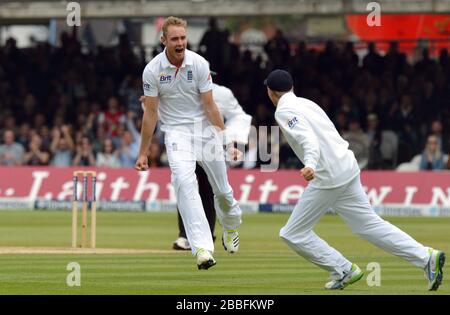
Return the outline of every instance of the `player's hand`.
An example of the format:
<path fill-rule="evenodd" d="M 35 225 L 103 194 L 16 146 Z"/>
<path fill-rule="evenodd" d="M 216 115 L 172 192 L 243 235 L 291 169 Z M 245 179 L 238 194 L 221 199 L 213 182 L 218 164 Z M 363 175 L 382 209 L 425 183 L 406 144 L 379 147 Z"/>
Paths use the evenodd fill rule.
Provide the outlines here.
<path fill-rule="evenodd" d="M 232 161 L 237 161 L 242 159 L 243 153 L 239 150 L 238 149 L 233 147 L 230 147 L 226 149 L 226 152 L 227 160 Z"/>
<path fill-rule="evenodd" d="M 310 181 L 314 179 L 315 175 L 315 170 L 309 167 L 306 167 L 300 170 L 301 175 L 305 178 L 306 181 Z"/>
<path fill-rule="evenodd" d="M 243 153 L 239 150 L 236 148 L 232 148 L 230 153 L 231 157 L 234 161 L 237 161 L 242 159 Z"/>
<path fill-rule="evenodd" d="M 147 171 L 149 168 L 148 161 L 148 157 L 145 155 L 140 155 L 138 159 L 135 164 L 135 169 L 139 171 Z"/>

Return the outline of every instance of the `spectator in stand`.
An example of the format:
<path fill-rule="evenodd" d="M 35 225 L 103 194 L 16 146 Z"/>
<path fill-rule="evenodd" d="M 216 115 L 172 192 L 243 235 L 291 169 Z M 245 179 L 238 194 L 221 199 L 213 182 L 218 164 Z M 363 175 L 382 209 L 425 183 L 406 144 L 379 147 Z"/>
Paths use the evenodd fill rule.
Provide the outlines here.
<path fill-rule="evenodd" d="M 398 76 L 406 63 L 406 56 L 404 53 L 400 53 L 398 49 L 398 42 L 394 41 L 393 40 L 390 44 L 389 50 L 387 54 L 385 55 L 383 60 L 384 62 L 384 66 L 385 70 L 392 71 L 392 73 L 396 76 Z"/>
<path fill-rule="evenodd" d="M 50 154 L 42 147 L 42 139 L 37 133 L 32 136 L 29 145 L 29 150 L 24 154 L 23 161 L 23 165 L 38 166 L 48 165 L 48 163 L 50 158 Z"/>
<path fill-rule="evenodd" d="M 91 130 L 92 135 L 93 133 L 92 139 L 93 137 L 92 146 L 94 152 L 101 152 L 103 148 L 104 140 L 109 137 L 107 137 L 103 128 L 96 128 L 96 131 L 95 136 L 93 132 L 95 130 Z M 117 148 L 118 146 L 113 140 L 114 147 Z"/>
<path fill-rule="evenodd" d="M 118 153 L 115 149 L 112 139 L 108 138 L 104 139 L 103 144 L 102 151 L 98 153 L 97 154 L 96 166 L 101 167 L 106 167 L 117 168 L 121 166 L 120 161 L 118 157 Z"/>
<path fill-rule="evenodd" d="M 139 151 L 140 139 L 140 133 L 136 128 L 133 120 L 134 116 L 134 112 L 128 112 L 127 117 L 126 123 L 127 129 L 123 134 L 122 139 L 122 144 L 120 150 L 119 156 L 121 163 L 121 167 L 134 167 L 136 159 L 137 159 Z"/>
<path fill-rule="evenodd" d="M 417 127 L 418 119 L 415 112 L 411 95 L 405 94 L 401 96 L 400 102 L 400 106 L 395 106 L 394 110 L 393 119 L 392 123 L 399 137 L 399 163 L 411 160 L 419 145 L 418 142 Z"/>
<path fill-rule="evenodd" d="M 345 112 L 341 111 L 335 116 L 335 119 L 334 124 L 340 135 L 342 135 L 346 133 L 348 129 L 349 120 L 348 116 Z"/>
<path fill-rule="evenodd" d="M 74 142 L 70 133 L 70 127 L 67 125 L 63 125 L 60 129 L 55 127 L 52 132 L 52 141 L 50 146 L 50 150 L 53 156 L 50 164 L 54 166 L 61 167 L 66 167 L 72 165 L 72 158 L 75 146 Z"/>
<path fill-rule="evenodd" d="M 449 135 L 444 135 L 443 132 L 443 126 L 441 121 L 439 120 L 433 120 L 431 124 L 431 134 L 435 135 L 437 139 L 440 150 L 445 153 L 450 153 L 450 139 Z"/>
<path fill-rule="evenodd" d="M 274 68 L 280 67 L 284 67 L 290 59 L 290 46 L 288 40 L 284 37 L 283 32 L 279 29 L 277 29 L 273 38 L 272 38 L 264 45 L 264 49 L 273 65 Z"/>
<path fill-rule="evenodd" d="M 50 148 L 50 145 L 52 141 L 51 137 L 51 133 L 49 128 L 48 125 L 44 125 L 39 129 L 38 133 L 41 137 L 42 142 L 42 146 L 45 151 L 49 152 Z"/>
<path fill-rule="evenodd" d="M 84 137 L 86 136 L 82 131 L 78 130 L 75 133 L 74 140 L 75 146 L 75 150 L 78 151 L 78 147 L 79 149 L 82 145 L 83 136 Z"/>
<path fill-rule="evenodd" d="M 148 156 L 149 160 L 148 164 L 151 168 L 164 166 L 163 165 L 161 161 L 161 146 L 158 139 L 154 137 L 148 150 Z"/>
<path fill-rule="evenodd" d="M 101 127 L 105 130 L 107 136 L 115 137 L 119 135 L 118 134 L 119 124 L 124 123 L 125 119 L 124 114 L 120 110 L 120 104 L 118 98 L 113 96 L 108 99 L 108 107 L 107 111 L 101 113 L 98 118 L 98 122 Z"/>
<path fill-rule="evenodd" d="M 19 133 L 17 138 L 17 142 L 23 146 L 24 148 L 28 146 L 29 139 L 29 135 L 31 128 L 29 123 L 25 122 L 21 124 L 19 128 Z"/>
<path fill-rule="evenodd" d="M 46 126 L 47 123 L 45 115 L 41 113 L 38 113 L 34 118 L 34 123 L 33 128 L 37 130 L 39 130 L 43 127 Z"/>
<path fill-rule="evenodd" d="M 199 43 L 200 53 L 210 62 L 211 68 L 220 73 L 222 73 L 223 68 L 222 65 L 224 61 L 224 53 L 221 45 L 217 44 L 222 42 L 224 38 L 222 32 L 219 28 L 216 18 L 213 17 L 208 20 L 209 28 L 205 32 L 202 37 Z"/>
<path fill-rule="evenodd" d="M 1 113 L 0 111 L 0 130 L 2 131 L 7 130 L 11 130 L 15 133 L 13 134 L 17 134 L 16 132 L 17 128 L 15 119 L 13 115 L 10 111 L 5 112 L 7 113 Z M 3 117 L 1 116 L 4 116 L 3 122 L 2 119 Z"/>
<path fill-rule="evenodd" d="M 275 64 L 298 75 L 295 79 L 295 90 L 301 91 L 304 96 L 322 105 L 341 135 L 348 130 L 349 119 L 353 117 L 363 123 L 368 114 L 377 114 L 380 131 L 394 130 L 399 138 L 399 163 L 410 160 L 413 156 L 420 155 L 428 134 L 437 133 L 442 153 L 450 153 L 450 138 L 447 126 L 450 119 L 450 58 L 447 50 L 442 50 L 438 61 L 427 51 L 414 62 L 407 62 L 406 56 L 400 52 L 396 43 L 392 43 L 389 53 L 383 56 L 377 52 L 374 42 L 369 44 L 367 56 L 363 56 L 362 65 L 356 63 L 355 49 L 351 44 L 326 42 L 323 52 L 315 49 L 321 43 L 290 43 L 288 37 L 279 32 L 263 47 L 259 47 L 261 56 L 254 58 L 258 52 L 239 45 L 232 40 L 239 38 L 239 34 L 220 29 L 211 20 L 210 32 L 206 32 L 200 48 L 207 55 L 213 69 L 221 74 L 217 81 L 231 88 L 245 110 L 256 119 L 256 126 L 270 126 L 275 124 L 266 94 L 258 86 Z M 44 143 L 48 145 L 47 130 L 67 124 L 74 126 L 72 138 L 81 140 L 77 133 L 86 134 L 92 141 L 93 152 L 101 152 L 104 139 L 108 137 L 112 139 L 116 148 L 121 149 L 125 119 L 119 104 L 127 110 L 140 111 L 138 97 L 142 91 L 140 72 L 146 65 L 145 55 L 135 55 L 129 39 L 124 35 L 120 37 L 118 45 L 87 51 L 82 50 L 76 32 L 62 34 L 60 48 L 38 43 L 34 47 L 18 48 L 14 39 L 8 39 L 6 45 L 0 48 L 0 133 L 3 138 L 4 130 L 12 130 L 21 146 L 27 149 L 32 136 L 31 127 L 38 131 Z M 292 153 L 281 146 L 280 150 L 289 158 Z M 292 167 L 293 163 L 281 161 L 283 167 Z M 100 104 L 109 104 L 102 113 Z M 386 163 L 378 167 L 371 164 L 369 168 L 387 167 Z M 291 57 L 291 51 L 298 46 L 296 54 Z M 162 51 L 161 46 L 155 48 L 155 53 Z M 433 119 L 439 119 L 441 123 L 433 123 Z M 128 132 L 127 138 L 133 138 L 132 133 Z M 439 137 L 440 124 L 443 130 Z"/>
<path fill-rule="evenodd" d="M 343 138 L 349 143 L 349 149 L 353 152 L 358 163 L 359 169 L 364 169 L 368 166 L 369 153 L 370 141 L 368 137 L 364 132 L 361 127 L 359 121 L 355 119 L 351 119 L 349 123 L 349 127 L 347 132 L 343 134 Z"/>
<path fill-rule="evenodd" d="M 77 146 L 77 151 L 75 156 L 73 160 L 73 165 L 76 166 L 95 166 L 96 162 L 94 154 L 90 140 L 87 136 L 83 136 L 81 139 L 81 144 Z"/>
<path fill-rule="evenodd" d="M 424 118 L 428 121 L 432 121 L 434 117 L 440 115 L 440 106 L 438 97 L 435 91 L 435 87 L 432 81 L 426 81 L 421 88 L 420 103 L 420 108 L 421 110 L 420 115 L 422 119 Z"/>
<path fill-rule="evenodd" d="M 376 47 L 374 42 L 370 42 L 368 45 L 368 51 L 367 55 L 363 58 L 363 67 L 368 69 L 371 73 L 376 75 L 380 75 L 383 70 L 383 59 L 377 51 L 376 52 Z"/>
<path fill-rule="evenodd" d="M 140 113 L 141 107 L 140 97 L 142 93 L 142 79 L 128 75 L 123 81 L 120 87 L 119 94 L 124 99 L 126 106 L 127 111 L 131 111 L 135 113 Z"/>
<path fill-rule="evenodd" d="M 381 152 L 382 133 L 381 129 L 379 125 L 378 116 L 373 113 L 367 116 L 367 135 L 370 143 L 369 148 L 369 154 L 368 169 L 383 169 L 383 158 Z"/>
<path fill-rule="evenodd" d="M 430 58 L 429 52 L 428 48 L 424 48 L 422 51 L 422 59 L 415 64 L 415 66 L 418 72 L 421 73 L 422 73 L 428 70 L 429 68 L 434 66 L 435 65 L 435 61 Z"/>
<path fill-rule="evenodd" d="M 23 104 L 21 110 L 17 113 L 17 117 L 20 121 L 33 122 L 37 112 L 37 107 L 38 107 L 36 98 L 33 94 L 29 93 L 24 96 Z"/>
<path fill-rule="evenodd" d="M 10 166 L 14 166 L 21 165 L 23 160 L 24 152 L 24 148 L 21 143 L 14 142 L 15 138 L 14 134 L 12 130 L 5 130 L 3 137 L 4 143 L 0 147 L 0 165 Z"/>
<path fill-rule="evenodd" d="M 420 170 L 441 170 L 444 168 L 444 164 L 442 152 L 440 150 L 437 137 L 434 135 L 429 135 L 427 141 L 426 145 L 424 151 L 423 151 L 420 163 Z"/>

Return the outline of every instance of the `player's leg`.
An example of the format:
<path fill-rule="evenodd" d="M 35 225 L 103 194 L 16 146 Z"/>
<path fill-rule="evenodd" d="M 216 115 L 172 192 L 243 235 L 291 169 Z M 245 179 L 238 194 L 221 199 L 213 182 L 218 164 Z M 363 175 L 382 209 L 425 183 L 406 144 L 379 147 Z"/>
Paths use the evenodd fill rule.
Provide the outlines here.
<path fill-rule="evenodd" d="M 424 268 L 428 260 L 429 255 L 426 247 L 416 241 L 410 236 L 395 226 L 384 220 L 373 211 L 368 198 L 363 189 L 359 177 L 359 176 L 346 185 L 346 190 L 339 198 L 333 208 L 343 219 L 349 226 L 355 234 L 365 239 L 391 253 L 405 259 L 418 267 Z"/>
<path fill-rule="evenodd" d="M 211 235 L 198 190 L 197 180 L 195 175 L 196 157 L 193 148 L 191 137 L 175 132 L 166 132 L 165 139 L 166 146 L 169 164 L 172 174 L 172 182 L 177 198 L 177 203 L 184 225 L 186 232 L 193 254 L 199 256 L 196 251 L 200 252 L 202 257 L 214 251 L 214 247 Z M 212 265 L 213 260 L 211 255 L 211 260 L 207 259 Z"/>
<path fill-rule="evenodd" d="M 191 247 L 187 238 L 186 233 L 184 226 L 184 224 L 180 214 L 177 206 L 177 217 L 179 233 L 178 234 L 178 238 L 174 241 L 173 245 L 173 249 L 178 250 L 189 250 L 192 248 Z"/>
<path fill-rule="evenodd" d="M 216 213 L 214 205 L 214 196 L 212 188 L 210 184 L 206 173 L 201 166 L 197 163 L 196 170 L 197 179 L 199 187 L 199 191 L 201 198 L 204 210 L 209 224 L 213 241 L 215 240 L 214 232 L 215 228 L 216 218 Z"/>
<path fill-rule="evenodd" d="M 178 236 L 180 237 L 187 238 L 186 236 L 186 232 L 185 230 L 183 221 L 178 208 L 177 206 L 177 212 L 178 224 L 179 232 Z"/>
<path fill-rule="evenodd" d="M 239 236 L 237 230 L 241 223 L 241 210 L 238 203 L 233 196 L 233 191 L 228 182 L 227 172 L 226 168 L 225 161 L 215 160 L 211 161 L 205 160 L 199 162 L 207 175 L 214 195 L 214 206 L 218 219 L 224 230 L 222 237 L 222 243 L 224 247 L 228 252 L 233 253 L 238 251 L 239 243 Z"/>
<path fill-rule="evenodd" d="M 197 164 L 195 172 L 196 172 L 200 195 L 205 213 L 208 221 L 213 239 L 215 242 L 214 229 L 215 231 L 216 212 L 214 206 L 214 197 L 211 186 L 209 182 L 206 174 L 202 168 Z M 178 238 L 173 244 L 173 248 L 177 250 L 187 250 L 191 249 L 186 234 L 183 221 L 177 207 L 178 226 L 179 230 Z"/>
<path fill-rule="evenodd" d="M 239 236 L 237 230 L 241 223 L 241 210 L 238 203 L 233 196 L 233 191 L 228 181 L 227 170 L 225 162 L 225 156 L 222 144 L 218 137 L 205 136 L 200 138 L 196 145 L 197 149 L 198 162 L 205 172 L 211 185 L 214 196 L 214 203 L 217 216 L 224 230 L 222 237 L 222 243 L 224 247 L 230 254 L 238 251 L 239 243 Z"/>
<path fill-rule="evenodd" d="M 345 272 L 351 269 L 352 263 L 341 254 L 313 232 L 313 227 L 328 209 L 333 205 L 334 201 L 339 197 L 340 189 L 315 189 L 308 186 L 303 193 L 300 200 L 295 207 L 285 226 L 280 231 L 280 237 L 298 254 L 307 260 L 328 271 L 337 277 L 342 278 L 345 274 Z"/>
<path fill-rule="evenodd" d="M 433 261 L 429 258 L 435 255 L 437 267 L 430 269 L 437 269 L 435 274 L 431 276 L 431 286 L 435 285 L 440 276 L 442 281 L 442 274 L 440 275 L 445 256 L 442 252 L 431 250 L 418 242 L 406 233 L 395 226 L 379 217 L 373 210 L 370 204 L 369 200 L 362 187 L 359 176 L 346 185 L 346 191 L 342 194 L 333 207 L 336 211 L 350 227 L 355 234 L 365 239 L 388 252 L 404 259 L 408 261 L 419 268 L 426 269 Z"/>

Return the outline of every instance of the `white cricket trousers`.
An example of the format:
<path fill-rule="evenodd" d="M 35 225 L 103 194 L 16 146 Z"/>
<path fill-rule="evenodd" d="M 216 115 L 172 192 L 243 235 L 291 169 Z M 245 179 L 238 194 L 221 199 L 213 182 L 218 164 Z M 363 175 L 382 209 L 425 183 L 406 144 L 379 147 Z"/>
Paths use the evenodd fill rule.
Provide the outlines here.
<path fill-rule="evenodd" d="M 342 218 L 355 234 L 390 253 L 400 257 L 421 268 L 425 267 L 429 258 L 428 249 L 400 229 L 379 217 L 373 210 L 360 182 L 359 174 L 347 184 L 333 189 L 319 189 L 308 186 L 295 207 L 287 223 L 280 231 L 280 237 L 296 252 L 309 261 L 330 272 L 332 277 L 337 278 L 342 277 L 344 271 L 350 270 L 352 263 L 339 252 L 314 233 L 312 229 L 325 212 L 331 208 Z"/>
<path fill-rule="evenodd" d="M 222 145 L 219 141 L 204 135 L 193 135 L 174 130 L 165 132 L 165 142 L 171 174 L 171 181 L 175 191 L 179 211 L 184 223 L 187 237 L 194 255 L 201 248 L 214 252 L 214 245 L 209 225 L 203 207 L 199 192 L 195 171 L 197 161 L 207 174 L 214 194 L 215 209 L 219 222 L 225 230 L 235 230 L 241 225 L 241 210 L 238 203 L 233 196 L 233 191 L 228 181 L 227 172 Z M 214 149 L 222 159 L 213 159 L 208 153 Z"/>

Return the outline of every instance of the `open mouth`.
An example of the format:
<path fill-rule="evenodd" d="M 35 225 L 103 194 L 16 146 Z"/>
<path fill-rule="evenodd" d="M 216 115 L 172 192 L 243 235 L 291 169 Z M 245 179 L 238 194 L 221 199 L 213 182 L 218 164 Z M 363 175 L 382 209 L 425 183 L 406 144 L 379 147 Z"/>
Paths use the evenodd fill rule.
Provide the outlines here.
<path fill-rule="evenodd" d="M 184 48 L 176 48 L 175 51 L 177 53 L 183 53 L 184 52 Z"/>

